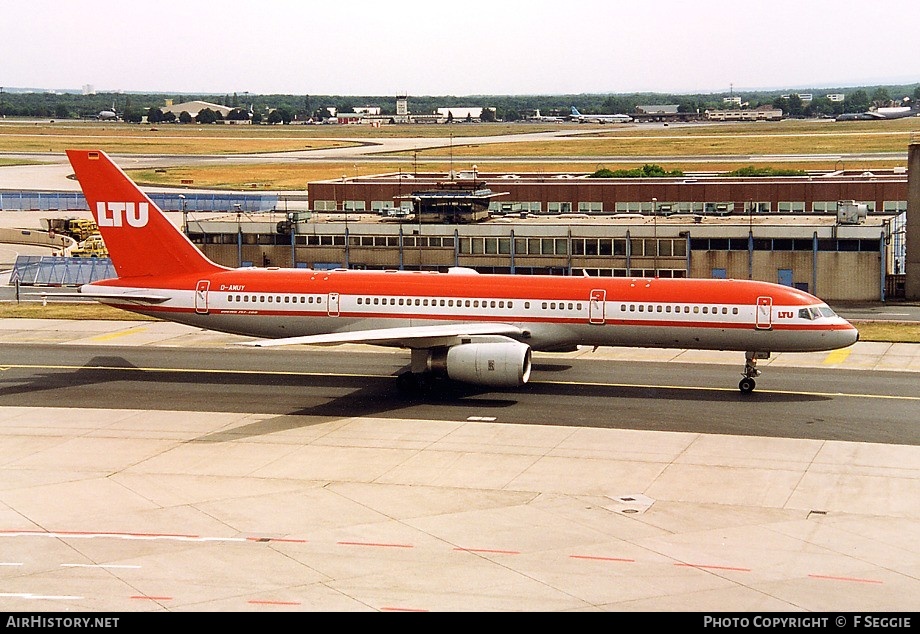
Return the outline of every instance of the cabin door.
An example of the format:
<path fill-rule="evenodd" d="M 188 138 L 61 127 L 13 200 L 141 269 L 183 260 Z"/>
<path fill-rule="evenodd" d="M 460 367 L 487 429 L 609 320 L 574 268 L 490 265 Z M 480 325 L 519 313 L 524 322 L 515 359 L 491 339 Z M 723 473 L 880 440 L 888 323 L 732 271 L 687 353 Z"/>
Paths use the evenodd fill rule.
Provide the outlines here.
<path fill-rule="evenodd" d="M 605 324 L 605 303 L 606 291 L 602 289 L 595 289 L 590 291 L 589 306 L 589 324 Z"/>
<path fill-rule="evenodd" d="M 208 303 L 209 281 L 207 280 L 202 280 L 197 283 L 195 295 L 195 313 L 204 315 L 209 313 Z"/>
<path fill-rule="evenodd" d="M 339 293 L 329 293 L 328 296 L 327 312 L 329 316 L 335 317 L 339 315 Z"/>
<path fill-rule="evenodd" d="M 761 329 L 768 330 L 772 328 L 772 298 L 770 297 L 762 296 L 757 298 L 757 303 L 755 321 L 755 329 Z"/>

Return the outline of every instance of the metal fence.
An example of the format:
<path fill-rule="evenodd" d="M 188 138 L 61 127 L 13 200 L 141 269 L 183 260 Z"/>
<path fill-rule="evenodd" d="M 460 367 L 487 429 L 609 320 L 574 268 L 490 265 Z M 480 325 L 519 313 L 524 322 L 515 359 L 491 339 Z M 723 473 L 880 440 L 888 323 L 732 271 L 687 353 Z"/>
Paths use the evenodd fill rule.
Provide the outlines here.
<path fill-rule="evenodd" d="M 77 286 L 105 279 L 118 277 L 110 258 L 82 258 L 43 256 L 17 256 L 10 278 L 10 284 L 17 284 L 21 286 Z"/>
<path fill-rule="evenodd" d="M 148 195 L 160 209 L 169 211 L 210 212 L 234 211 L 253 212 L 268 211 L 276 208 L 278 204 L 278 196 L 274 194 L 212 193 L 176 193 L 156 193 Z M 4 191 L 0 191 L 0 210 L 73 211 L 87 211 L 89 208 L 82 193 L 74 192 Z"/>

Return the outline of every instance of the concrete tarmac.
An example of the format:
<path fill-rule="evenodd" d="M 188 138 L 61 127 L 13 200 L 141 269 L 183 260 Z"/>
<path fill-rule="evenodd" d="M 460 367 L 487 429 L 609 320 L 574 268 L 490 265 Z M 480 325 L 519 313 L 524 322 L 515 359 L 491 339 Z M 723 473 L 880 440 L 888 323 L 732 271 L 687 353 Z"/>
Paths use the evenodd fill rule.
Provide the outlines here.
<path fill-rule="evenodd" d="M 485 420 L 449 421 L 359 417 L 318 420 L 264 414 L 256 401 L 246 412 L 215 412 L 208 405 L 220 392 L 202 396 L 200 411 L 143 411 L 126 402 L 120 408 L 15 407 L 0 405 L 0 610 L 37 612 L 428 611 L 628 611 L 881 613 L 916 610 L 920 585 L 920 446 L 533 425 L 507 425 Z M 30 341 L 112 346 L 225 347 L 240 339 L 161 322 L 80 322 L 0 319 L 0 346 Z M 920 346 L 859 343 L 834 365 L 873 372 L 885 367 L 920 371 Z M 600 354 L 609 360 L 634 358 L 722 363 L 722 354 L 611 349 Z M 828 364 L 829 354 L 775 355 L 770 364 Z M 259 435 L 234 434 L 234 430 L 269 422 L 278 431 Z M 0 383 L 15 386 L 15 368 L 1 368 Z M 86 388 L 119 393 L 119 384 L 102 382 Z"/>

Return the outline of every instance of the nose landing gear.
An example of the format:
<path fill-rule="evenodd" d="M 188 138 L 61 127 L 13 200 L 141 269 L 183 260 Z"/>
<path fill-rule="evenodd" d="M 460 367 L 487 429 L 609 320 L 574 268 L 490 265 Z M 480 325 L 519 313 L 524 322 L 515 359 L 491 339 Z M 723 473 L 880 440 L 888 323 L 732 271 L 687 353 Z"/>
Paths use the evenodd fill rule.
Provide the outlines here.
<path fill-rule="evenodd" d="M 758 359 L 768 359 L 771 352 L 749 351 L 745 353 L 745 366 L 741 376 L 743 377 L 739 383 L 739 389 L 742 394 L 747 394 L 752 393 L 756 385 L 755 378 L 760 376 L 761 372 L 756 366 Z"/>

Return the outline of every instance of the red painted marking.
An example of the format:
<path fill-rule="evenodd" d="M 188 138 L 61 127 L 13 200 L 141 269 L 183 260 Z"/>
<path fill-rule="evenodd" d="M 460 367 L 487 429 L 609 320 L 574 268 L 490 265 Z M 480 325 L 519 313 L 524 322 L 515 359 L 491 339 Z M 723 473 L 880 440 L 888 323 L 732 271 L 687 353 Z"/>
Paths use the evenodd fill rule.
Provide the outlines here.
<path fill-rule="evenodd" d="M 577 559 L 591 560 L 608 561 L 622 562 L 635 563 L 635 559 L 621 558 L 609 557 L 597 556 L 575 555 L 570 555 L 570 558 Z"/>
<path fill-rule="evenodd" d="M 301 605 L 301 602 L 282 601 L 262 600 L 250 600 L 247 602 L 251 604 L 264 605 Z"/>
<path fill-rule="evenodd" d="M 512 554 L 516 555 L 521 553 L 518 551 L 503 550 L 489 549 L 477 549 L 456 547 L 452 550 L 457 551 L 476 553 L 501 554 Z"/>
<path fill-rule="evenodd" d="M 248 541 L 261 542 L 269 542 L 292 543 L 308 543 L 308 540 L 304 539 L 276 538 L 247 537 L 246 540 Z"/>
<path fill-rule="evenodd" d="M 368 546 L 379 547 L 406 548 L 414 548 L 414 546 L 405 544 L 394 544 L 380 543 L 358 542 L 341 541 L 336 543 L 339 545 Z"/>
<path fill-rule="evenodd" d="M 751 569 L 747 568 L 713 565 L 704 565 L 685 563 L 674 563 L 675 566 L 696 568 L 699 569 L 727 570 L 732 571 L 751 572 Z"/>
<path fill-rule="evenodd" d="M 862 583 L 867 583 L 882 584 L 884 581 L 877 580 L 857 578 L 823 575 L 809 574 L 808 576 L 811 578 L 826 580 L 844 581 Z"/>
<path fill-rule="evenodd" d="M 381 608 L 382 611 L 401 612 L 429 612 L 429 610 L 422 609 L 408 608 L 386 607 Z"/>

